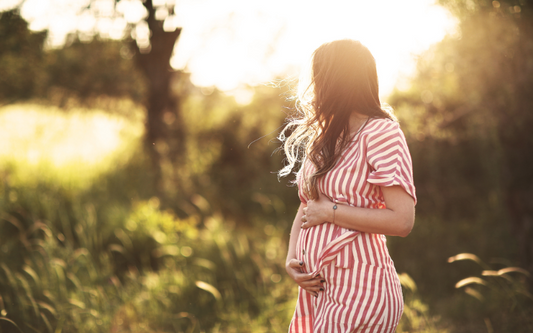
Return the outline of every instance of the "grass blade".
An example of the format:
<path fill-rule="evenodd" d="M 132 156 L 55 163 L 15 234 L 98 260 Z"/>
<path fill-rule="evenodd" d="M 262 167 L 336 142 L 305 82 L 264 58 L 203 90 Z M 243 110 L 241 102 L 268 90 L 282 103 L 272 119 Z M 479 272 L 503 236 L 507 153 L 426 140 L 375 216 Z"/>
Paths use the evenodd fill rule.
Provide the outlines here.
<path fill-rule="evenodd" d="M 221 300 L 221 295 L 219 291 L 213 286 L 205 282 L 201 281 L 196 281 L 195 283 L 197 287 L 210 293 L 214 296 L 217 301 Z"/>
<path fill-rule="evenodd" d="M 5 317 L 0 317 L 0 322 L 7 322 L 9 323 L 16 328 L 19 332 L 23 333 L 23 332 L 15 322 Z"/>

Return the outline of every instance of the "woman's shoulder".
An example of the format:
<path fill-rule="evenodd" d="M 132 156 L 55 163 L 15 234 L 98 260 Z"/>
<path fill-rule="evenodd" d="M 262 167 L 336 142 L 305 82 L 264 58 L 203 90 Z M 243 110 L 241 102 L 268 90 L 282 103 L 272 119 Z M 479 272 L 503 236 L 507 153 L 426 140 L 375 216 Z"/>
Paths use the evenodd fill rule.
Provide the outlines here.
<path fill-rule="evenodd" d="M 368 136 L 373 136 L 388 133 L 392 133 L 400 131 L 400 127 L 398 122 L 391 119 L 385 118 L 371 118 L 368 122 L 364 129 L 362 134 Z"/>

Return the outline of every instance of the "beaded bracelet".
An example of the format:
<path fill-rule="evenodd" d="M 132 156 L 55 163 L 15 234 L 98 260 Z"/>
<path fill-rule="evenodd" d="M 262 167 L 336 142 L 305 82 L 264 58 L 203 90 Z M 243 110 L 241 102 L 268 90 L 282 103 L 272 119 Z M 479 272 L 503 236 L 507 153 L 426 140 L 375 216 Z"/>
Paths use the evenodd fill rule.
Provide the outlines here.
<path fill-rule="evenodd" d="M 332 222 L 334 225 L 335 221 L 335 212 L 337 209 L 338 208 L 336 202 L 333 206 L 333 220 Z"/>

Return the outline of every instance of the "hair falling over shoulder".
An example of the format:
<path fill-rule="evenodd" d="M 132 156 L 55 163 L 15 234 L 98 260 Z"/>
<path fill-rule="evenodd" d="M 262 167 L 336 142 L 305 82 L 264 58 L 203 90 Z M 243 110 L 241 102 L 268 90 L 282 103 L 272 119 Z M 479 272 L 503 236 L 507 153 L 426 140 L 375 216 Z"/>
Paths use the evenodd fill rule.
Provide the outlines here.
<path fill-rule="evenodd" d="M 350 139 L 349 119 L 354 112 L 373 118 L 383 118 L 396 119 L 390 110 L 383 108 L 379 99 L 379 87 L 375 60 L 369 50 L 358 41 L 344 39 L 323 44 L 313 53 L 310 69 L 300 78 L 295 108 L 296 114 L 290 119 L 278 138 L 282 141 L 287 163 L 278 173 L 279 177 L 288 176 L 298 163 L 303 168 L 305 163 L 312 163 L 315 167 L 315 172 L 307 177 L 303 171 L 301 176 L 305 178 L 305 190 L 310 199 L 318 199 L 318 180 L 333 168 Z"/>

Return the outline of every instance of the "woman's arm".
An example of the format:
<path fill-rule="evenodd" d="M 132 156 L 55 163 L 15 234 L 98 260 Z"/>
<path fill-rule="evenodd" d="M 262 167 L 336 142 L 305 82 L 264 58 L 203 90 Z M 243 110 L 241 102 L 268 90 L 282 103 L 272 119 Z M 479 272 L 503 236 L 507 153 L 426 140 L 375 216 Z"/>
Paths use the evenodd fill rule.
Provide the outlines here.
<path fill-rule="evenodd" d="M 301 203 L 292 225 L 290 236 L 289 245 L 286 262 L 287 265 L 291 259 L 296 259 L 296 246 L 299 235 L 301 229 L 302 221 L 302 217 L 304 214 L 304 210 L 306 206 L 305 204 Z"/>
<path fill-rule="evenodd" d="M 303 209 L 304 214 L 302 228 L 308 228 L 326 222 L 330 222 L 345 228 L 366 232 L 405 237 L 410 233 L 414 224 L 414 217 L 415 213 L 414 204 L 414 199 L 400 186 L 392 186 L 388 187 L 381 187 L 387 209 L 374 209 L 355 207 L 339 204 L 337 204 L 337 210 L 333 210 L 334 203 L 321 193 L 318 200 L 311 200 L 307 202 L 307 207 Z"/>
<path fill-rule="evenodd" d="M 302 288 L 314 296 L 318 296 L 318 292 L 323 290 L 321 283 L 324 282 L 320 276 L 316 277 L 311 274 L 302 273 L 301 268 L 305 267 L 305 262 L 296 260 L 296 247 L 298 239 L 302 226 L 302 218 L 306 205 L 302 203 L 300 206 L 293 223 L 290 236 L 288 252 L 286 262 L 286 270 L 290 277 Z"/>

